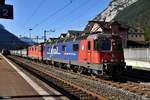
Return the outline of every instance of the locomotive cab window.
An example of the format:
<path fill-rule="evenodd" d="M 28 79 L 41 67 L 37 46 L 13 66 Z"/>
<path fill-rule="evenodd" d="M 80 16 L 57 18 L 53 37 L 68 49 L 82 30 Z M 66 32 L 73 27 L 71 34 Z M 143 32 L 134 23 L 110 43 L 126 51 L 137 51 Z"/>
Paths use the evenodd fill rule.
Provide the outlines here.
<path fill-rule="evenodd" d="M 91 43 L 92 42 L 88 41 L 88 50 L 91 50 Z"/>
<path fill-rule="evenodd" d="M 54 45 L 53 49 L 57 49 L 56 45 L 55 47 Z"/>
<path fill-rule="evenodd" d="M 79 45 L 77 44 L 73 44 L 73 51 L 78 51 L 79 49 Z"/>
<path fill-rule="evenodd" d="M 65 52 L 66 50 L 66 46 L 64 44 L 62 47 L 62 51 Z"/>
<path fill-rule="evenodd" d="M 99 50 L 99 45 L 98 40 L 94 40 L 94 50 Z"/>
<path fill-rule="evenodd" d="M 94 40 L 94 50 L 99 50 L 106 51 L 110 51 L 111 49 L 111 40 L 107 39 L 100 39 L 98 40 Z"/>
<path fill-rule="evenodd" d="M 100 40 L 100 49 L 104 51 L 110 51 L 111 49 L 111 40 L 109 39 L 104 39 Z"/>

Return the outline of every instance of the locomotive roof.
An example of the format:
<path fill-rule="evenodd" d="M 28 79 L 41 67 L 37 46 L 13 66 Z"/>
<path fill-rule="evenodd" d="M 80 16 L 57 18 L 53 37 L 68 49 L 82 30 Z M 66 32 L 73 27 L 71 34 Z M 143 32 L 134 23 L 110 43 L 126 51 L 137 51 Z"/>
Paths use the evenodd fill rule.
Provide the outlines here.
<path fill-rule="evenodd" d="M 81 35 L 77 37 L 73 38 L 67 38 L 61 39 L 61 38 L 54 41 L 50 43 L 46 42 L 47 43 L 43 43 L 35 44 L 36 45 L 49 44 L 63 43 L 62 42 L 76 41 L 86 39 L 95 39 L 104 38 L 108 38 L 115 37 L 120 38 L 120 36 L 118 35 L 107 34 L 107 33 L 96 32 L 94 33 L 87 33 L 89 34 L 86 33 L 85 35 Z M 33 46 L 33 45 L 32 44 L 32 46 Z"/>
<path fill-rule="evenodd" d="M 59 39 L 52 43 L 49 44 L 61 43 L 62 42 L 75 41 L 86 39 L 92 39 L 105 38 L 118 37 L 119 39 L 120 36 L 119 35 L 105 34 L 98 32 L 94 33 L 91 33 L 83 35 L 81 35 L 77 37 L 71 38 Z"/>

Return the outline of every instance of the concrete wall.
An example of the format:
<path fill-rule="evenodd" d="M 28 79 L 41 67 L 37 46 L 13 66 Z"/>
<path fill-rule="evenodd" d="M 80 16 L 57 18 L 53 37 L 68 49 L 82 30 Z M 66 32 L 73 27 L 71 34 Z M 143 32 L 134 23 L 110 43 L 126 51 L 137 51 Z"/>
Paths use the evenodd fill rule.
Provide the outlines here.
<path fill-rule="evenodd" d="M 150 48 L 130 48 L 128 49 L 124 49 L 124 55 L 126 60 L 135 60 L 142 61 L 146 61 L 150 62 Z"/>

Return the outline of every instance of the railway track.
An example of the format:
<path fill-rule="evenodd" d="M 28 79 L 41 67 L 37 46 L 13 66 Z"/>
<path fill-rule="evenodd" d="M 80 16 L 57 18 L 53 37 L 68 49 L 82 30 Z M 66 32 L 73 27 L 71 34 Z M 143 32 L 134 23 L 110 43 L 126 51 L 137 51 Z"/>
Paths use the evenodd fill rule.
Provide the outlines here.
<path fill-rule="evenodd" d="M 131 69 L 133 70 L 128 70 L 126 74 L 125 75 L 128 79 L 129 80 L 134 81 L 139 83 L 142 82 L 150 82 L 150 71 L 148 71 L 140 69 Z"/>
<path fill-rule="evenodd" d="M 98 99 L 102 100 L 102 99 L 121 100 L 119 99 L 128 100 L 146 100 L 150 99 L 150 86 L 133 82 L 128 82 L 124 83 L 109 81 L 97 78 L 92 78 L 88 76 L 80 74 L 75 73 L 73 72 L 69 72 L 65 70 L 54 67 L 51 67 L 47 65 L 39 64 L 32 62 L 28 60 L 23 59 L 23 58 L 9 57 L 12 60 L 21 65 L 25 67 L 29 70 L 31 70 L 43 77 L 56 85 L 60 87 L 64 90 L 67 91 L 74 96 L 79 99 L 86 99 L 84 100 L 90 99 L 88 100 Z M 108 98 L 105 98 L 106 97 Z"/>
<path fill-rule="evenodd" d="M 13 58 L 15 57 L 11 58 L 13 57 L 7 57 L 10 59 L 14 62 L 19 65 L 25 69 L 29 71 L 35 75 L 39 77 L 43 80 L 43 78 L 49 83 L 55 85 L 55 89 L 56 88 L 60 91 L 65 95 L 69 97 L 72 100 L 78 100 L 76 99 L 85 100 L 106 100 L 108 99 L 104 97 L 90 91 L 82 87 L 80 87 L 80 86 L 69 81 L 64 80 L 63 78 L 59 77 L 55 74 L 53 73 L 49 73 L 49 71 L 43 68 L 38 67 L 37 64 L 32 64 L 32 66 L 30 65 L 31 63 L 27 61 L 28 62 L 22 61 L 21 62 L 22 58 L 21 60 L 19 59 Z"/>

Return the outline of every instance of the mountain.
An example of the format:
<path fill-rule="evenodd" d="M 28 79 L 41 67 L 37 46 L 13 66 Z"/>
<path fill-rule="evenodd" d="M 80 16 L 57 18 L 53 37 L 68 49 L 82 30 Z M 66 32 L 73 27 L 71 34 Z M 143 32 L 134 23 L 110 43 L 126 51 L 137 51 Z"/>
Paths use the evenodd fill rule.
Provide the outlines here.
<path fill-rule="evenodd" d="M 106 21 L 104 22 L 109 22 L 113 20 L 114 20 L 115 17 L 122 11 L 126 8 L 132 5 L 138 1 L 139 0 L 112 0 L 109 4 L 107 8 L 102 12 L 97 15 L 92 21 L 104 21 L 102 22 Z M 90 23 L 90 21 L 86 26 L 84 30 L 85 31 L 90 32 L 91 30 L 95 30 L 95 27 L 96 29 L 100 26 L 94 25 L 94 23 Z M 94 28 L 91 28 L 92 27 Z"/>
<path fill-rule="evenodd" d="M 0 51 L 3 49 L 13 49 L 20 48 L 26 46 L 27 46 L 27 44 L 19 39 L 19 38 L 14 35 L 5 29 L 3 25 L 0 25 Z"/>
<path fill-rule="evenodd" d="M 114 19 L 117 14 L 121 11 L 125 9 L 127 7 L 138 1 L 139 0 L 112 0 L 106 9 L 102 12 L 96 17 L 92 20 L 99 21 L 104 21 L 108 22 Z"/>
<path fill-rule="evenodd" d="M 128 25 L 136 27 L 140 27 L 144 29 L 145 31 L 145 36 L 147 41 L 150 41 L 150 0 L 138 0 L 138 1 L 130 6 L 127 7 L 122 11 L 117 14 L 117 16 L 113 19 L 119 21 Z"/>
<path fill-rule="evenodd" d="M 27 37 L 20 37 L 20 40 L 28 44 L 28 45 L 32 45 L 36 44 L 33 40 Z"/>

